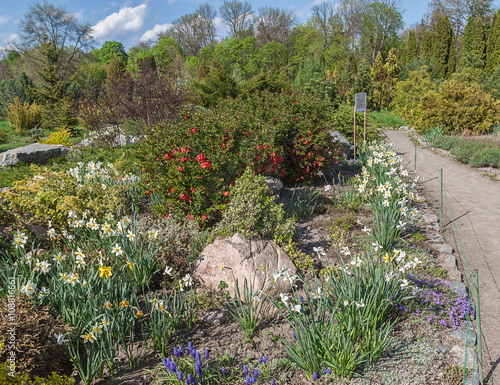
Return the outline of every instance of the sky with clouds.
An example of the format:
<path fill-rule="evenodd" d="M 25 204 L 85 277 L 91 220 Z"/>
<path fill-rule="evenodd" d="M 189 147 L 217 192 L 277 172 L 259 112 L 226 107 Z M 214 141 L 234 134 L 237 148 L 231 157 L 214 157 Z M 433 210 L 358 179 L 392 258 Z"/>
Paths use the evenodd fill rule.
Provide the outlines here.
<path fill-rule="evenodd" d="M 58 0 L 51 2 L 64 8 L 83 22 L 88 21 L 92 24 L 97 48 L 107 40 L 115 40 L 123 43 L 127 49 L 141 41 L 154 40 L 159 33 L 167 29 L 172 21 L 185 14 L 193 12 L 201 4 L 207 2 L 217 10 L 224 0 L 207 1 L 199 0 L 131 0 L 119 1 L 97 0 Z M 17 37 L 19 20 L 23 18 L 33 0 L 0 1 L 0 49 L 8 47 L 10 42 Z M 296 12 L 300 22 L 305 22 L 310 15 L 310 10 L 313 5 L 321 0 L 304 1 L 296 0 L 277 0 L 271 4 L 263 0 L 249 0 L 255 10 L 262 6 L 271 5 L 283 9 L 290 8 Z M 405 10 L 403 15 L 406 27 L 420 21 L 424 14 L 429 0 L 401 0 L 402 5 Z M 225 34 L 224 26 L 217 17 L 218 32 L 222 38 Z M 500 8 L 500 0 L 495 0 L 495 6 Z"/>

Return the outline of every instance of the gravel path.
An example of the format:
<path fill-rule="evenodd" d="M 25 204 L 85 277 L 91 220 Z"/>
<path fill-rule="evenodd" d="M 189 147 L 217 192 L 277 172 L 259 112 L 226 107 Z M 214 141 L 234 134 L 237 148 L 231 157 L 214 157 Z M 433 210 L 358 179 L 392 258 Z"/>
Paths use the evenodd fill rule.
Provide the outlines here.
<path fill-rule="evenodd" d="M 443 169 L 444 185 L 455 223 L 454 224 L 450 214 L 446 197 L 443 204 L 445 208 L 443 221 L 447 239 L 454 249 L 459 264 L 459 268 L 464 275 L 464 282 L 470 287 L 466 261 L 471 271 L 478 270 L 479 274 L 484 377 L 488 378 L 488 384 L 500 385 L 500 189 L 500 182 L 493 181 L 476 170 L 442 155 L 438 155 L 429 150 L 418 146 L 417 153 L 417 173 L 425 178 L 423 184 L 438 202 L 440 195 L 440 181 L 438 169 Z M 407 168 L 412 170 L 414 166 L 415 152 L 414 145 L 408 137 L 410 131 L 386 131 L 388 142 L 393 143 L 394 147 L 408 164 Z M 427 200 L 432 201 L 430 197 L 426 195 Z M 458 238 L 455 231 L 455 225 L 458 233 Z M 459 240 L 463 246 L 463 253 Z"/>

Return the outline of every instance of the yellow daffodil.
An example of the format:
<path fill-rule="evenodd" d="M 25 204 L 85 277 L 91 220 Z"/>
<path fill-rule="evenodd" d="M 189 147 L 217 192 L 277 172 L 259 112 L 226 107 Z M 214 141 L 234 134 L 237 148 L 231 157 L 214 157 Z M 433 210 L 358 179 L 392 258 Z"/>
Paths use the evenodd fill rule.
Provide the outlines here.
<path fill-rule="evenodd" d="M 100 270 L 99 277 L 102 278 L 103 276 L 107 279 L 111 277 L 110 276 L 112 275 L 111 269 L 111 266 L 102 266 L 100 267 L 99 268 L 99 272 Z"/>
<path fill-rule="evenodd" d="M 136 314 L 136 318 L 139 318 L 143 316 L 143 312 L 139 310 L 137 310 Z"/>
<path fill-rule="evenodd" d="M 85 343 L 90 342 L 94 342 L 96 339 L 95 335 L 91 332 L 90 332 L 86 334 L 81 336 L 81 338 L 83 338 Z"/>
<path fill-rule="evenodd" d="M 126 261 L 127 264 L 131 271 L 132 269 L 133 271 L 133 265 L 137 264 L 135 263 L 133 263 L 129 261 Z"/>
<path fill-rule="evenodd" d="M 128 307 L 129 305 L 128 301 L 126 300 L 124 300 L 120 302 L 120 306 L 123 307 Z"/>
<path fill-rule="evenodd" d="M 388 254 L 387 252 L 383 258 L 384 262 L 387 263 L 389 262 L 390 258 Z"/>
<path fill-rule="evenodd" d="M 109 302 L 106 302 L 105 305 L 106 309 L 109 310 L 110 310 L 113 305 Z"/>

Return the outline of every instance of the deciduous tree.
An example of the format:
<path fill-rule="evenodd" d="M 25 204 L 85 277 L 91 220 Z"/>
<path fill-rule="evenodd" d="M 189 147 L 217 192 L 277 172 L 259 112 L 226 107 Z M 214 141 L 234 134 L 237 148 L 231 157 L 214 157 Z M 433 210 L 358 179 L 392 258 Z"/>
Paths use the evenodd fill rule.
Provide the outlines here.
<path fill-rule="evenodd" d="M 223 23 L 229 27 L 230 31 L 230 38 L 240 37 L 241 38 L 251 27 L 253 23 L 253 18 L 252 16 L 253 12 L 251 4 L 247 1 L 243 2 L 236 0 L 224 0 L 223 4 L 219 8 L 219 12 L 221 16 Z"/>

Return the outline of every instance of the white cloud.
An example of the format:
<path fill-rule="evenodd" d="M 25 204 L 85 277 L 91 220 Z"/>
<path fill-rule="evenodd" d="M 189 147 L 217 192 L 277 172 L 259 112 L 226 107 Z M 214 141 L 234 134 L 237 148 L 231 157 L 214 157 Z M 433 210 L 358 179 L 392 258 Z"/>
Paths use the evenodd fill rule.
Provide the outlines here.
<path fill-rule="evenodd" d="M 156 40 L 157 37 L 159 33 L 164 32 L 169 29 L 172 25 L 173 24 L 167 23 L 163 24 L 156 24 L 154 28 L 146 31 L 141 37 L 139 40 L 142 41 Z"/>
<path fill-rule="evenodd" d="M 82 11 L 78 11 L 80 12 L 72 13 L 72 16 L 76 17 L 74 18 L 78 20 L 82 18 L 83 14 L 83 12 Z"/>
<path fill-rule="evenodd" d="M 0 41 L 3 45 L 0 45 L 0 57 L 4 56 L 10 51 L 15 49 L 15 42 L 19 37 L 19 35 L 15 33 L 0 33 Z"/>
<path fill-rule="evenodd" d="M 6 24 L 10 18 L 8 16 L 4 15 L 0 15 L 0 26 Z"/>
<path fill-rule="evenodd" d="M 93 35 L 96 40 L 105 41 L 103 40 L 116 39 L 124 36 L 131 32 L 136 32 L 142 28 L 147 14 L 148 8 L 148 4 L 143 4 L 133 8 L 129 7 L 125 7 L 101 20 L 93 27 Z"/>

